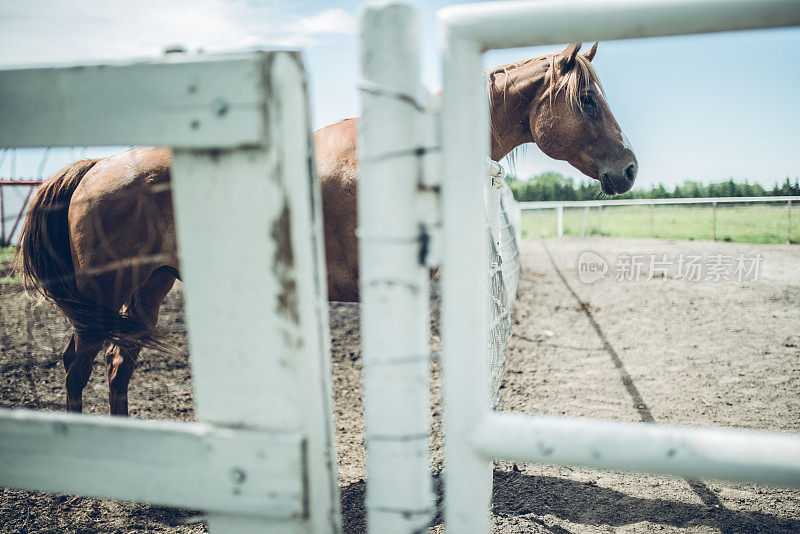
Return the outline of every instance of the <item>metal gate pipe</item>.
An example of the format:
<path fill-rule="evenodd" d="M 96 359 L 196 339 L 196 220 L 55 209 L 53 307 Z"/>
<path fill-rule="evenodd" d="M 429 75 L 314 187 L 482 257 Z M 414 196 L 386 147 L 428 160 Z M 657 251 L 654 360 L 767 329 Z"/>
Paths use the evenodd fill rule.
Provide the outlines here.
<path fill-rule="evenodd" d="M 483 187 L 486 179 L 484 160 L 489 148 L 488 113 L 484 82 L 481 76 L 481 50 L 471 41 L 454 33 L 447 36 L 443 54 L 445 80 L 442 111 L 444 176 L 442 199 L 444 230 L 442 264 L 442 361 L 443 402 L 445 407 L 444 438 L 446 452 L 445 489 L 446 524 L 448 532 L 488 532 L 488 505 L 492 481 L 491 462 L 468 445 L 475 426 L 489 411 L 488 367 L 486 360 L 488 320 L 486 263 L 487 246 L 483 201 Z"/>
<path fill-rule="evenodd" d="M 537 1 L 485 3 L 448 7 L 438 12 L 443 39 L 443 82 L 442 129 L 444 170 L 442 192 L 443 209 L 442 302 L 442 372 L 445 413 L 445 519 L 448 532 L 467 533 L 488 532 L 491 483 L 491 460 L 474 446 L 473 438 L 482 434 L 481 421 L 491 420 L 488 404 L 486 350 L 487 312 L 485 300 L 486 290 L 486 242 L 481 213 L 483 156 L 489 152 L 488 112 L 480 57 L 485 50 L 592 40 L 608 40 L 785 26 L 800 24 L 800 1 L 791 0 L 609 0 L 602 2 L 579 0 L 568 2 L 549 0 Z M 510 436 L 501 435 L 505 443 L 514 444 Z M 527 449 L 516 451 L 527 457 Z"/>
<path fill-rule="evenodd" d="M 473 438 L 474 447 L 486 458 L 586 467 L 739 482 L 770 484 L 785 487 L 800 487 L 800 436 L 746 430 L 662 425 L 611 421 L 591 419 L 504 413 L 493 413 L 482 422 Z"/>
<path fill-rule="evenodd" d="M 555 44 L 579 41 L 625 39 L 790 26 L 800 24 L 800 3 L 794 0 L 606 0 L 575 0 L 568 2 L 557 0 L 480 3 L 447 7 L 438 12 L 439 19 L 448 32 L 468 39 L 481 50 Z"/>

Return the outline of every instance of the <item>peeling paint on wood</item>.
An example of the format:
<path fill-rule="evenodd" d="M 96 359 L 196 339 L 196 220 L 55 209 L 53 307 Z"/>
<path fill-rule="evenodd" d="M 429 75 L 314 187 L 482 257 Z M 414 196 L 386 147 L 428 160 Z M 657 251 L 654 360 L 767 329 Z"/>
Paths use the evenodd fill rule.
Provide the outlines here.
<path fill-rule="evenodd" d="M 271 232 L 271 237 L 276 245 L 273 266 L 273 271 L 279 281 L 280 287 L 277 298 L 276 313 L 288 318 L 295 324 L 299 324 L 300 320 L 298 306 L 296 281 L 294 275 L 294 258 L 292 249 L 291 236 L 290 210 L 287 202 L 283 207 L 278 218 L 274 221 Z"/>

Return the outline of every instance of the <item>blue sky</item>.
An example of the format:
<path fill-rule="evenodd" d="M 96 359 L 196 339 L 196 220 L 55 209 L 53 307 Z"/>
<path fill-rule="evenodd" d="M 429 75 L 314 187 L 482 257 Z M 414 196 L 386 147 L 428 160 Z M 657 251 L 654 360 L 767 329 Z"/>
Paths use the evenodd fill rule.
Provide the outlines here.
<path fill-rule="evenodd" d="M 600 43 L 595 64 L 607 92 L 611 108 L 636 150 L 640 165 L 638 186 L 660 183 L 670 186 L 687 179 L 714 181 L 733 177 L 767 184 L 800 175 L 799 131 L 800 113 L 796 95 L 800 84 L 800 29 L 787 29 Z M 112 0 L 35 0 L 24 2 L 0 0 L 0 66 L 71 63 L 158 56 L 165 46 L 179 43 L 191 50 L 220 51 L 280 47 L 299 48 L 304 52 L 312 87 L 313 124 L 316 128 L 359 113 L 356 83 L 358 76 L 358 2 L 197 0 L 190 2 L 171 0 L 145 0 L 135 3 Z M 435 17 L 436 9 L 459 1 L 411 2 L 421 11 L 423 81 L 432 88 L 440 82 Z M 580 173 L 564 163 L 555 162 L 530 146 L 517 167 L 521 177 L 552 169 L 580 179 Z M 556 47 L 489 52 L 484 59 L 487 66 L 539 55 Z M 41 151 L 19 151 L 16 158 L 16 175 L 35 175 Z M 73 158 L 78 151 L 53 150 L 43 173 L 50 174 Z M 0 167 L 0 176 L 10 174 L 10 156 Z M 87 155 L 107 154 L 108 149 L 89 149 Z"/>

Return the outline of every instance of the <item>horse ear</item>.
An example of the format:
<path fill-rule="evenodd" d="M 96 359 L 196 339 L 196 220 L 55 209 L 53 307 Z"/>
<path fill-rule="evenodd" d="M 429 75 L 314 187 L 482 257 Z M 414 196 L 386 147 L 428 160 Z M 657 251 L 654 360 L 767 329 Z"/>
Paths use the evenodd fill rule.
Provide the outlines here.
<path fill-rule="evenodd" d="M 569 70 L 573 67 L 575 60 L 576 56 L 581 47 L 581 43 L 571 43 L 561 54 L 558 61 L 560 67 L 563 72 Z"/>
<path fill-rule="evenodd" d="M 590 49 L 583 54 L 590 62 L 592 61 L 596 53 L 598 42 L 595 42 Z"/>

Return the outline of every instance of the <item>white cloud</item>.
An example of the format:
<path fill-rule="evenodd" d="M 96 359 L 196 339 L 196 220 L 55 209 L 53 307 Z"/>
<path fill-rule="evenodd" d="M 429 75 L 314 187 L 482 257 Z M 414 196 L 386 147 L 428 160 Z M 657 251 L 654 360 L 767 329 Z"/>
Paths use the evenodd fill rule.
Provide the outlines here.
<path fill-rule="evenodd" d="M 305 48 L 313 46 L 318 42 L 318 36 L 327 35 L 351 35 L 357 31 L 357 25 L 353 16 L 339 8 L 325 10 L 303 17 L 289 19 L 283 24 L 276 24 L 276 21 L 265 18 L 254 18 L 255 24 L 252 28 L 253 32 L 271 45 L 295 48 Z M 271 20 L 267 23 L 261 22 L 265 20 Z"/>
<path fill-rule="evenodd" d="M 352 34 L 357 30 L 354 18 L 342 9 L 327 9 L 304 17 L 277 3 L 256 4 L 242 0 L 194 0 L 191 4 L 178 0 L 141 0 L 134 3 L 118 0 L 77 0 L 73 2 L 58 0 L 34 0 L 26 2 L 0 2 L 0 64 L 13 65 L 36 63 L 70 62 L 160 55 L 165 46 L 179 44 L 190 50 L 222 51 L 260 47 L 275 47 L 308 48 L 317 43 L 320 35 Z"/>
<path fill-rule="evenodd" d="M 310 36 L 325 34 L 352 34 L 356 32 L 357 26 L 355 20 L 350 14 L 339 8 L 335 8 L 322 11 L 316 14 L 301 19 L 296 23 L 291 26 L 292 32 L 299 35 Z"/>

